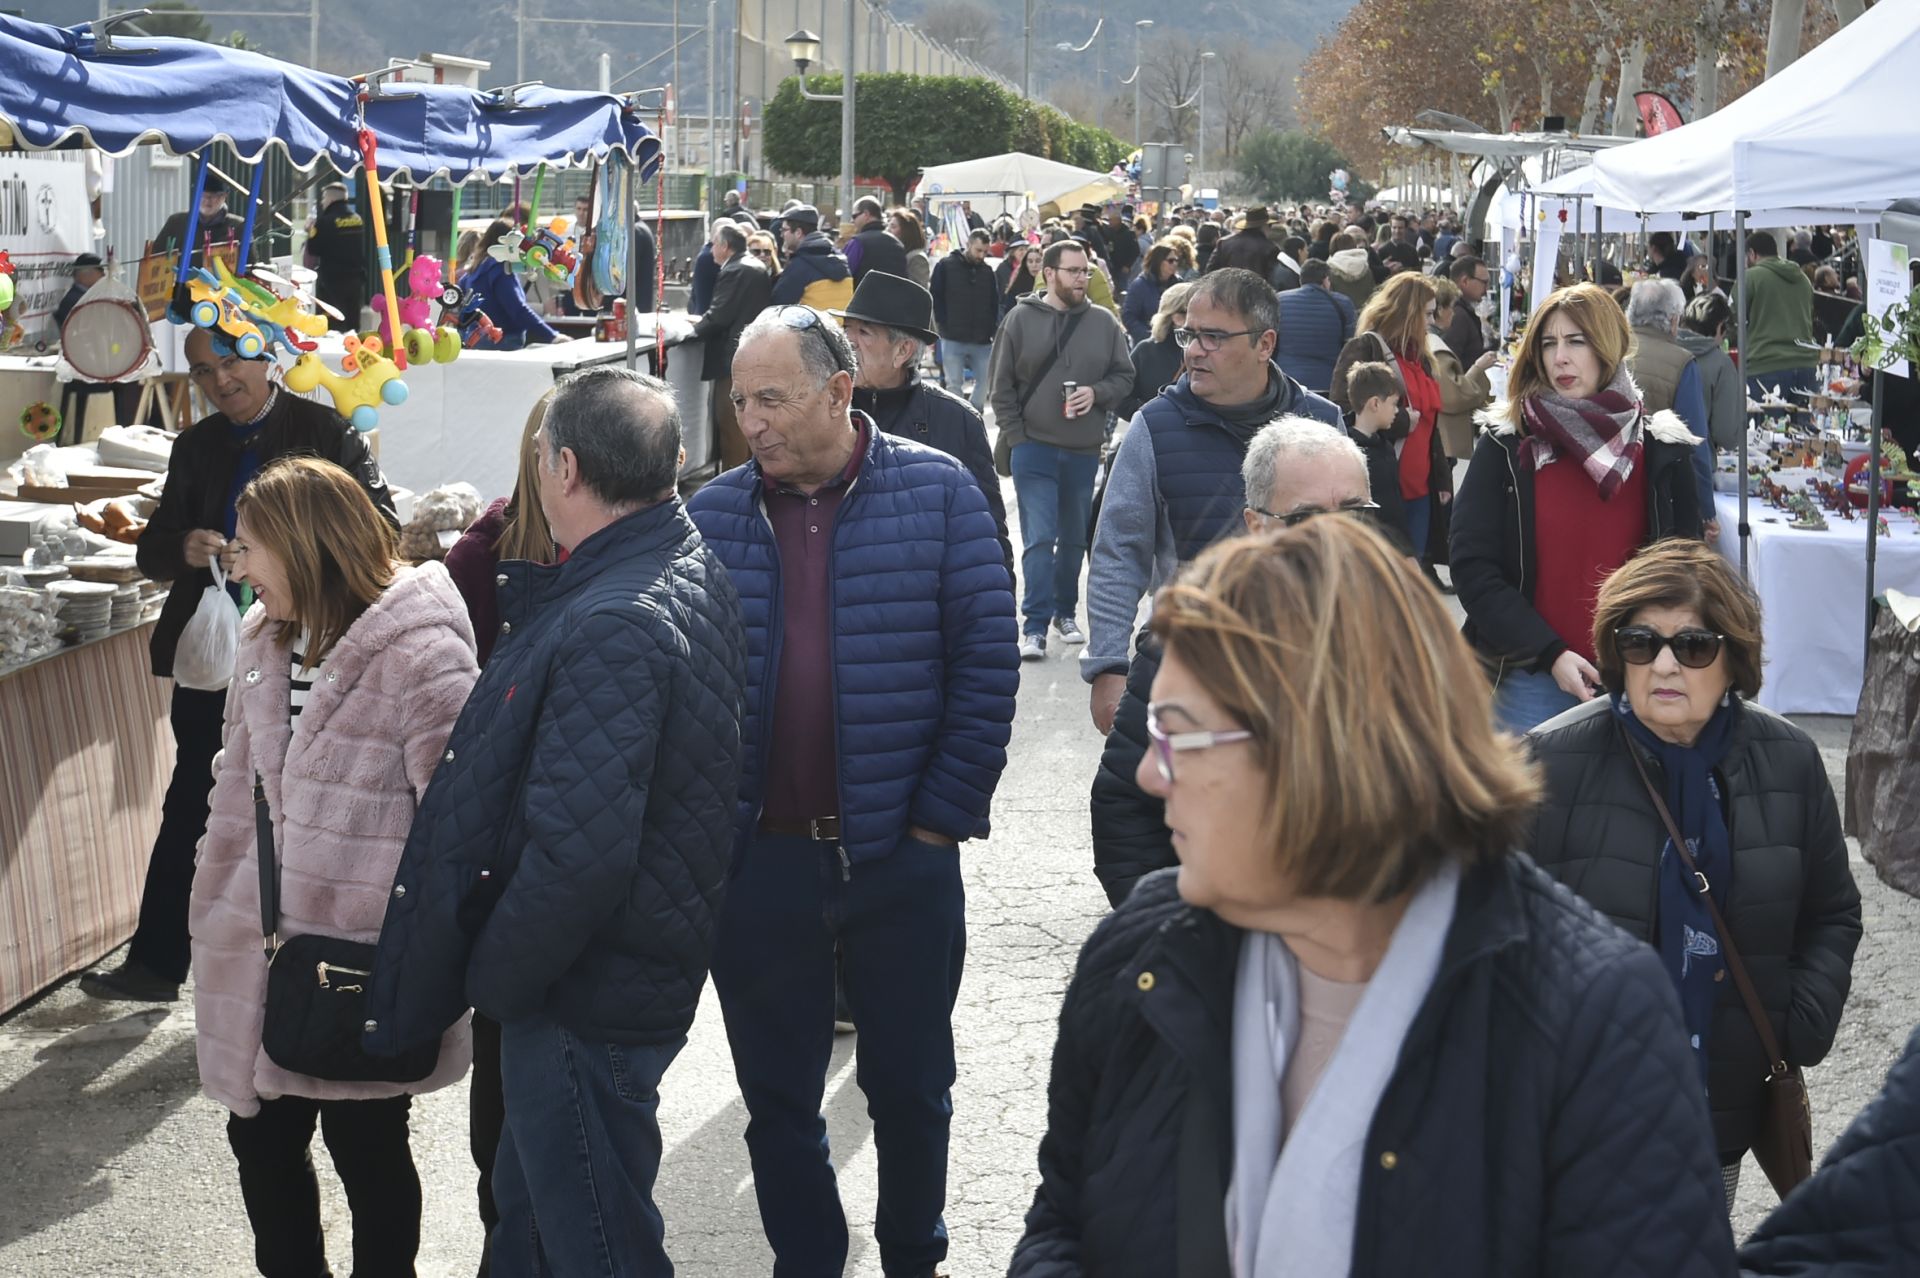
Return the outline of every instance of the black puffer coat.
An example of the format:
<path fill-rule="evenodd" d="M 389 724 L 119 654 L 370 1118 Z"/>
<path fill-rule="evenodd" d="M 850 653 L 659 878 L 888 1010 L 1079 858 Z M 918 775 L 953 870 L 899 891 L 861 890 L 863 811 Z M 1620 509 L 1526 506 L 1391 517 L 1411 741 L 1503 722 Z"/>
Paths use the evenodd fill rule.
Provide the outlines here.
<path fill-rule="evenodd" d="M 1798 727 L 1763 708 L 1740 702 L 1726 757 L 1719 771 L 1734 864 L 1723 914 L 1791 1065 L 1818 1065 L 1831 1048 L 1850 985 L 1850 968 L 1861 933 L 1861 911 L 1835 801 L 1817 745 Z M 1651 944 L 1657 938 L 1658 860 L 1667 838 L 1616 725 L 1610 701 L 1603 697 L 1549 720 L 1528 737 L 1545 771 L 1548 789 L 1531 846 L 1538 863 L 1636 938 Z M 1769 1062 L 1737 991 L 1729 980 L 1716 1007 L 1709 1046 L 1709 1093 L 1719 1150 L 1727 1162 L 1750 1147 Z M 1663 785 L 1657 760 L 1641 752 L 1655 785 Z"/>
<path fill-rule="evenodd" d="M 733 847 L 747 647 L 734 583 L 676 499 L 622 517 L 578 545 L 563 565 L 501 562 L 497 576 L 501 638 L 453 729 L 402 854 L 367 994 L 368 1050 L 389 1054 L 438 1035 L 471 1005 L 502 1024 L 540 1015 L 592 1040 L 667 1043 L 688 1031 L 705 981 Z"/>
<path fill-rule="evenodd" d="M 1091 787 L 1090 809 L 1095 872 L 1111 904 L 1119 907 L 1139 881 L 1153 871 L 1178 864 L 1164 821 L 1164 802 L 1138 786 L 1135 773 L 1148 747 L 1146 718 L 1152 683 L 1159 669 L 1162 649 L 1159 639 L 1144 630 L 1138 638 L 1125 687 Z"/>
<path fill-rule="evenodd" d="M 1658 961 L 1516 855 L 1466 874 L 1434 986 L 1416 1017 L 1365 1142 L 1351 1273 L 1354 1278 L 1724 1278 L 1733 1272 L 1733 1246 L 1705 1110 L 1683 1036 L 1677 999 Z M 1183 905 L 1169 872 L 1149 876 L 1087 942 L 1063 1007 L 1049 1088 L 1049 1126 L 1040 1148 L 1041 1183 L 1010 1269 L 1011 1278 L 1225 1278 L 1230 1269 L 1223 1210 L 1232 1168 L 1231 1011 L 1241 933 L 1210 913 Z"/>
<path fill-rule="evenodd" d="M 1920 1176 L 1920 1031 L 1916 1031 L 1889 1073 L 1880 1094 L 1862 1110 L 1828 1152 L 1818 1173 L 1779 1206 L 1739 1250 L 1741 1270 L 1749 1278 L 1885 1278 L 1920 1273 Z"/>

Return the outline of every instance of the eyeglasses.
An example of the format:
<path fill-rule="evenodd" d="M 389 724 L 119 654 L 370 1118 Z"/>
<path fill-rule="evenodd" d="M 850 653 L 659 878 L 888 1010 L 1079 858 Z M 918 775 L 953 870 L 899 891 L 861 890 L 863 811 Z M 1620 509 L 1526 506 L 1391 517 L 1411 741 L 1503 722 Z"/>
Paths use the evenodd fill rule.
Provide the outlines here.
<path fill-rule="evenodd" d="M 1177 346 L 1183 350 L 1195 345 L 1204 353 L 1217 352 L 1227 339 L 1242 336 L 1252 336 L 1255 330 L 1243 330 L 1231 332 L 1224 332 L 1212 330 L 1199 330 L 1181 327 L 1173 330 L 1173 336 Z"/>
<path fill-rule="evenodd" d="M 1632 625 L 1617 628 L 1614 633 L 1616 649 L 1624 662 L 1634 665 L 1647 665 L 1654 661 L 1663 647 L 1670 648 L 1679 664 L 1690 669 L 1701 669 L 1711 666 L 1721 652 L 1725 636 L 1702 629 L 1684 629 L 1670 636 L 1661 634 L 1648 626 Z"/>
<path fill-rule="evenodd" d="M 1250 730 L 1198 731 L 1168 734 L 1162 727 L 1159 717 L 1159 707 L 1149 705 L 1147 717 L 1147 729 L 1151 745 L 1155 752 L 1158 769 L 1163 780 L 1171 784 L 1175 779 L 1174 755 L 1180 752 L 1201 750 L 1252 740 L 1254 735 Z"/>
<path fill-rule="evenodd" d="M 1317 516 L 1328 514 L 1338 514 L 1354 516 L 1364 516 L 1381 508 L 1376 502 L 1367 501 L 1359 503 L 1348 503 L 1335 508 L 1317 507 L 1302 507 L 1282 514 L 1269 511 L 1257 506 L 1249 505 L 1247 509 L 1265 518 L 1278 521 L 1288 528 L 1295 527 Z"/>
<path fill-rule="evenodd" d="M 797 331 L 813 330 L 817 332 L 822 342 L 827 348 L 838 371 L 851 373 L 852 371 L 835 342 L 826 333 L 826 322 L 821 312 L 804 305 L 793 304 L 780 307 L 775 313 L 777 321 L 789 329 Z"/>
<path fill-rule="evenodd" d="M 1046 269 L 1052 269 L 1055 274 L 1071 277 L 1088 277 L 1091 273 L 1091 267 L 1083 267 L 1076 268 L 1056 267 Z"/>
<path fill-rule="evenodd" d="M 770 248 L 756 247 L 749 250 L 752 255 L 767 260 L 772 260 L 773 256 L 773 252 Z"/>

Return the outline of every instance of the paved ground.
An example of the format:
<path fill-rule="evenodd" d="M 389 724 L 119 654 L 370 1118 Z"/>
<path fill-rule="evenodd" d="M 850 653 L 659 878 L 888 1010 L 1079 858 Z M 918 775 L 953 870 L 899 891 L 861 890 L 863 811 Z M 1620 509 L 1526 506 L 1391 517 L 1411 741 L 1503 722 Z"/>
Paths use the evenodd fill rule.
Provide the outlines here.
<path fill-rule="evenodd" d="M 251 1274 L 251 1243 L 223 1130 L 224 1111 L 197 1093 L 191 1003 L 163 1012 L 94 1003 L 69 983 L 0 1023 L 0 1274 L 11 1278 Z M 1090 870 L 1085 796 L 1098 751 L 1072 654 L 1055 651 L 1045 663 L 1025 667 L 1010 763 L 994 805 L 995 836 L 965 851 L 971 948 L 956 1021 L 959 1052 L 949 1210 L 954 1278 L 1003 1273 L 1031 1194 L 1057 1006 L 1079 946 L 1105 907 Z M 666 1147 L 660 1194 L 678 1270 L 691 1278 L 729 1278 L 769 1272 L 741 1135 L 744 1125 L 717 1006 L 709 991 L 686 1049 L 664 1081 L 662 1117 Z M 1855 966 L 1853 994 L 1833 1056 L 1811 1076 L 1818 1150 L 1872 1094 L 1920 1013 L 1920 904 L 1882 886 L 1858 861 L 1868 931 Z M 414 1152 L 426 1190 L 422 1278 L 472 1274 L 478 1248 L 463 1086 L 422 1099 L 413 1113 Z M 828 1087 L 830 1130 L 854 1233 L 850 1275 L 881 1273 L 869 1233 L 874 1199 L 874 1156 L 862 1098 L 853 1080 L 853 1040 L 842 1040 Z M 344 1276 L 350 1225 L 345 1203 L 321 1156 L 329 1246 Z M 1743 1235 L 1770 1207 L 1770 1192 L 1750 1163 L 1736 1218 Z M 1836 789 L 1840 786 L 1848 724 L 1839 720 L 1807 720 L 1825 748 Z"/>

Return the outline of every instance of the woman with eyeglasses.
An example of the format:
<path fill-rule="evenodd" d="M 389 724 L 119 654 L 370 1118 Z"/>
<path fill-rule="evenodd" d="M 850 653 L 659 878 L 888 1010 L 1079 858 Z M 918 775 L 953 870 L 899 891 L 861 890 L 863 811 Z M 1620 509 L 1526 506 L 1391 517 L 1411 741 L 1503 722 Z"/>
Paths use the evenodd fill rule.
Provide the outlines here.
<path fill-rule="evenodd" d="M 1399 412 L 1387 436 L 1398 445 L 1400 493 L 1405 513 L 1406 532 L 1414 556 L 1427 563 L 1431 581 L 1430 541 L 1444 543 L 1448 535 L 1447 508 L 1452 499 L 1452 471 L 1437 424 L 1444 405 L 1428 341 L 1429 327 L 1438 313 L 1435 280 L 1418 272 L 1400 272 L 1390 277 L 1373 292 L 1358 317 L 1355 336 L 1344 345 L 1335 363 L 1329 396 L 1344 412 L 1356 406 L 1350 403 L 1347 384 L 1351 367 L 1357 362 L 1386 362 L 1397 370 L 1403 390 Z"/>
<path fill-rule="evenodd" d="M 1508 399 L 1476 417 L 1486 429 L 1477 441 L 1452 512 L 1451 574 L 1466 616 L 1465 634 L 1486 662 L 1495 684 L 1495 713 L 1510 730 L 1523 732 L 1594 696 L 1600 682 L 1592 640 L 1595 597 L 1600 583 L 1644 546 L 1669 537 L 1701 538 L 1703 529 L 1693 462 L 1697 440 L 1673 412 L 1647 413 L 1626 364 L 1633 334 L 1619 305 L 1598 285 L 1581 283 L 1554 292 L 1531 316 L 1508 378 Z"/>
<path fill-rule="evenodd" d="M 1037 1192 L 1011 1266 L 1011 1278 L 1263 1278 L 1268 1275 L 1369 1278 L 1721 1278 L 1734 1270 L 1703 1093 L 1688 1083 L 1688 1050 L 1672 989 L 1654 953 L 1613 928 L 1517 852 L 1539 790 L 1520 742 L 1495 730 L 1484 710 L 1485 681 L 1440 598 L 1387 541 L 1358 518 L 1313 518 L 1290 530 L 1217 543 L 1157 595 L 1150 624 L 1165 650 L 1152 690 L 1139 784 L 1162 798 L 1179 866 L 1144 877 L 1085 945 L 1061 1012 Z"/>
<path fill-rule="evenodd" d="M 1789 1067 L 1815 1066 L 1830 1050 L 1846 999 L 1862 916 L 1836 803 L 1818 747 L 1798 726 L 1752 703 L 1762 680 L 1761 616 L 1754 597 L 1724 558 L 1699 542 L 1673 540 L 1645 549 L 1606 579 L 1596 603 L 1592 638 L 1605 695 L 1536 729 L 1528 738 L 1547 780 L 1530 848 L 1539 865 L 1658 953 L 1679 998 L 1691 1046 L 1692 1074 L 1708 1095 L 1728 1208 L 1733 1204 L 1741 1163 L 1761 1120 L 1771 1062 L 1726 965 L 1729 945 L 1742 958 Z M 1676 853 L 1655 799 L 1656 792 L 1689 846 L 1692 865 Z M 1696 867 L 1731 935 L 1723 935 L 1697 888 Z"/>

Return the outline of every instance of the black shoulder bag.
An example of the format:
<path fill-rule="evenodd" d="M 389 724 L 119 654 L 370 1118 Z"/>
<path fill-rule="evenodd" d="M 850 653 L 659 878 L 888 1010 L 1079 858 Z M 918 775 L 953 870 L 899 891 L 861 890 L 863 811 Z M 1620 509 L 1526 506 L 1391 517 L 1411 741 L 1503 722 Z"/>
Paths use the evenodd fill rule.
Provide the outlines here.
<path fill-rule="evenodd" d="M 427 1078 L 437 1067 L 441 1044 L 437 1038 L 393 1057 L 372 1056 L 361 1046 L 365 1015 L 365 987 L 373 966 L 376 946 L 318 934 L 291 937 L 282 942 L 278 934 L 278 870 L 272 821 L 261 778 L 256 771 L 254 785 L 261 919 L 268 969 L 262 1048 L 275 1064 L 294 1073 L 327 1081 L 409 1083 Z"/>

